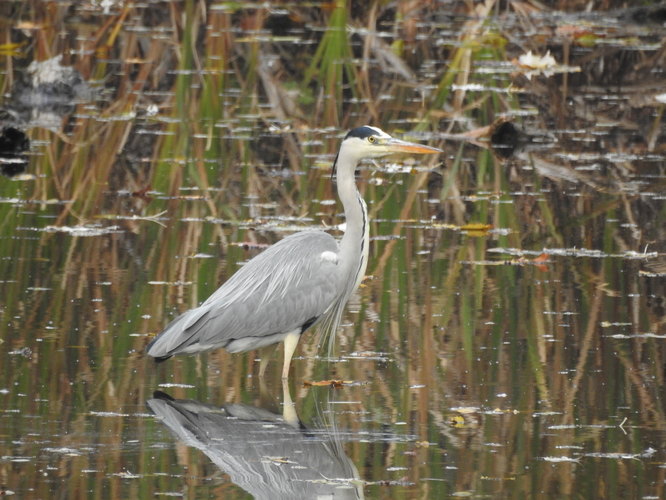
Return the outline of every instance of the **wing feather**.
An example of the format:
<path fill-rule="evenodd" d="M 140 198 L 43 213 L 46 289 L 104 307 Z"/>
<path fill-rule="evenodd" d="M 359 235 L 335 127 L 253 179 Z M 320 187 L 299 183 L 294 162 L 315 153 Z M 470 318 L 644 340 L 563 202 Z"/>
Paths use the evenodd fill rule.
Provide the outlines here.
<path fill-rule="evenodd" d="M 307 231 L 291 235 L 276 243 L 244 265 L 200 306 L 183 314 L 171 323 L 148 345 L 148 354 L 155 357 L 165 357 L 184 352 L 194 352 L 226 346 L 235 339 L 247 339 L 243 344 L 246 351 L 262 344 L 262 339 L 294 331 L 325 315 L 345 290 L 344 281 L 336 259 L 332 259 L 330 253 L 338 253 L 338 242 L 330 235 L 321 231 Z"/>

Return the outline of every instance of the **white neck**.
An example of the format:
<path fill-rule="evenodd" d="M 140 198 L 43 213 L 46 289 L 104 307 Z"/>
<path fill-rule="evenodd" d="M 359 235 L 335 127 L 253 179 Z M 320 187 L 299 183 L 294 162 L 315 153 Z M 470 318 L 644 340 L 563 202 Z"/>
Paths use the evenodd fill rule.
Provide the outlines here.
<path fill-rule="evenodd" d="M 366 205 L 357 188 L 355 180 L 355 170 L 359 159 L 342 148 L 338 156 L 336 177 L 338 196 L 343 204 L 346 222 L 346 229 L 340 244 L 339 260 L 350 280 L 348 292 L 349 294 L 358 287 L 365 274 L 367 264 L 369 248 L 369 223 Z"/>

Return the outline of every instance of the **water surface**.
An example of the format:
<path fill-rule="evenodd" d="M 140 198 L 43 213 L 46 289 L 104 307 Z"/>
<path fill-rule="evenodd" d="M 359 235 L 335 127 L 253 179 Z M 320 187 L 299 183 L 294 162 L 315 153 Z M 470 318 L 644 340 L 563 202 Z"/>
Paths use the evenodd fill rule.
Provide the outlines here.
<path fill-rule="evenodd" d="M 0 178 L 0 287 L 0 493 L 21 498 L 249 498 L 290 498 L 329 494 L 345 498 L 659 498 L 664 486 L 665 234 L 664 27 L 659 8 L 578 14 L 534 11 L 487 2 L 472 14 L 464 3 L 429 4 L 408 13 L 383 5 L 351 11 L 331 5 L 148 2 L 134 5 L 4 1 L 0 75 L 3 92 L 3 136 L 13 140 L 3 155 L 4 177 Z M 446 150 L 440 159 L 392 158 L 361 166 L 358 179 L 373 219 L 369 275 L 348 306 L 332 359 L 312 332 L 298 345 L 287 388 L 280 383 L 281 352 L 230 355 L 222 351 L 155 364 L 142 354 L 146 343 L 175 315 L 202 302 L 245 261 L 291 231 L 315 227 L 336 230 L 342 219 L 328 170 L 346 129 L 368 123 Z M 82 76 L 63 89 L 31 87 L 29 64 L 59 55 Z M 544 58 L 549 50 L 556 67 L 520 63 L 527 51 Z M 260 356 L 273 356 L 265 379 L 257 378 Z M 344 381 L 334 387 L 308 384 L 329 380 Z"/>

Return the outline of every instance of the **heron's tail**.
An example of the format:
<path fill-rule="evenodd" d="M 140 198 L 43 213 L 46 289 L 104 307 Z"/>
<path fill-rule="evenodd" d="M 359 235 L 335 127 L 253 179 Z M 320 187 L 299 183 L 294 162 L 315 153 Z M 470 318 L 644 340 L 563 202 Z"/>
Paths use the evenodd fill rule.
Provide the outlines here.
<path fill-rule="evenodd" d="M 147 345 L 144 351 L 147 355 L 153 357 L 155 362 L 159 363 L 163 362 L 172 357 L 172 354 L 161 354 L 160 351 L 161 349 L 159 345 L 156 345 L 160 339 L 160 337 L 167 331 L 165 330 L 159 334 L 154 337 Z"/>
<path fill-rule="evenodd" d="M 206 321 L 208 314 L 206 309 L 198 308 L 186 312 L 176 318 L 167 325 L 162 332 L 153 338 L 146 347 L 145 353 L 154 358 L 158 362 L 164 361 L 176 354 L 190 351 L 184 351 L 190 346 L 198 341 L 197 335 L 202 324 Z"/>
<path fill-rule="evenodd" d="M 166 355 L 168 356 L 154 357 L 155 364 L 156 363 L 161 363 L 171 358 L 172 356 L 170 355 Z"/>

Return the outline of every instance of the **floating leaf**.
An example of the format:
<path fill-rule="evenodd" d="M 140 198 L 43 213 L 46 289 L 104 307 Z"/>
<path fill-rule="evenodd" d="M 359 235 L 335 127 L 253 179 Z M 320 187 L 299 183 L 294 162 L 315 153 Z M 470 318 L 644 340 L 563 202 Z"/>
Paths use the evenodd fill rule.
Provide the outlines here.
<path fill-rule="evenodd" d="M 20 55 L 20 49 L 26 44 L 23 42 L 19 43 L 12 43 L 0 44 L 0 55 L 12 56 L 16 56 Z"/>
<path fill-rule="evenodd" d="M 464 417 L 460 415 L 453 415 L 455 416 L 451 417 L 450 424 L 454 427 L 464 427 L 466 422 Z"/>
<path fill-rule="evenodd" d="M 466 232 L 470 236 L 486 236 L 493 227 L 491 224 L 475 223 L 471 223 L 460 226 L 460 230 Z"/>
<path fill-rule="evenodd" d="M 561 37 L 565 37 L 574 40 L 579 45 L 589 47 L 596 45 L 600 39 L 605 38 L 605 34 L 597 32 L 591 27 L 583 25 L 561 25 L 556 30 L 556 34 Z"/>
<path fill-rule="evenodd" d="M 489 224 L 479 223 L 472 223 L 466 224 L 459 226 L 454 224 L 438 223 L 433 223 L 433 227 L 436 228 L 448 229 L 456 231 L 462 231 L 471 236 L 486 236 L 488 233 L 494 226 Z"/>
<path fill-rule="evenodd" d="M 546 271 L 548 267 L 543 264 L 548 261 L 548 254 L 543 253 L 538 256 L 532 259 L 524 257 L 523 256 L 507 261 L 508 264 L 515 265 L 527 265 L 531 264 L 536 266 L 539 270 Z"/>
<path fill-rule="evenodd" d="M 549 261 L 548 255 L 544 253 L 543 253 L 538 256 L 533 259 L 532 258 L 532 262 L 539 270 L 543 271 L 547 271 L 547 266 L 544 264 Z"/>
<path fill-rule="evenodd" d="M 29 21 L 19 21 L 15 26 L 16 29 L 21 30 L 34 30 L 41 29 L 45 26 Z M 15 44 L 13 45 L 17 45 L 19 44 Z"/>
<path fill-rule="evenodd" d="M 346 385 L 352 385 L 354 381 L 348 381 L 332 379 L 331 380 L 313 381 L 304 381 L 303 384 L 304 387 L 325 386 L 329 386 L 333 388 L 340 388 Z"/>

